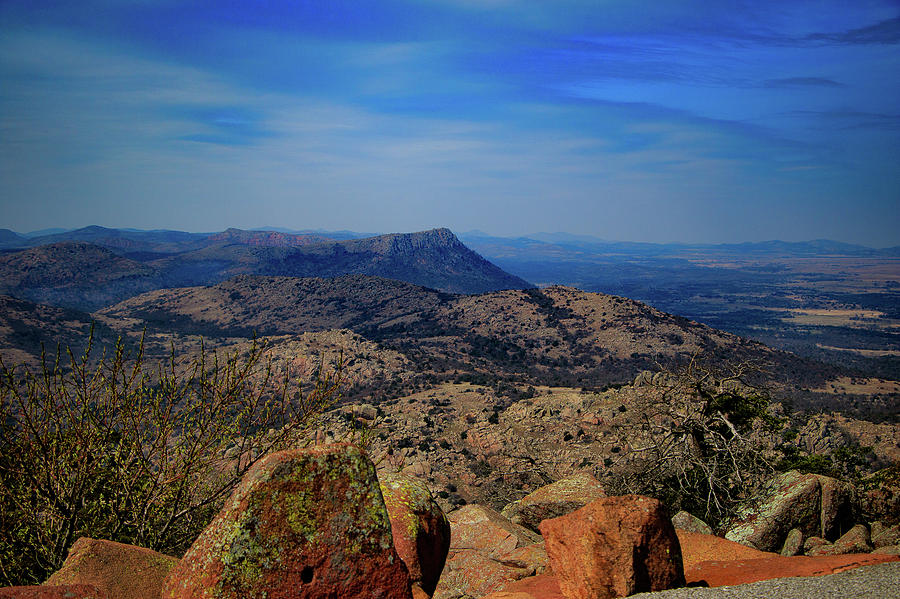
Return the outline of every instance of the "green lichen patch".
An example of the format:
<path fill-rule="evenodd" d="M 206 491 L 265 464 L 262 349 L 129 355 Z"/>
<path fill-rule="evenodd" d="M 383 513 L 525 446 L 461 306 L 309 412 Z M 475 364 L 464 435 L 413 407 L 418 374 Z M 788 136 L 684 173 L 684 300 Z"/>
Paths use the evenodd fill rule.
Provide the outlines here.
<path fill-rule="evenodd" d="M 203 586 L 211 591 L 200 590 L 200 594 L 176 594 L 168 596 L 226 599 L 261 596 L 258 589 L 286 588 L 322 585 L 352 586 L 362 570 L 372 567 L 383 569 L 392 566 L 395 557 L 390 523 L 372 463 L 362 451 L 352 446 L 336 445 L 274 454 L 260 461 L 237 489 L 228 504 L 183 559 L 190 563 L 190 578 L 204 581 Z"/>

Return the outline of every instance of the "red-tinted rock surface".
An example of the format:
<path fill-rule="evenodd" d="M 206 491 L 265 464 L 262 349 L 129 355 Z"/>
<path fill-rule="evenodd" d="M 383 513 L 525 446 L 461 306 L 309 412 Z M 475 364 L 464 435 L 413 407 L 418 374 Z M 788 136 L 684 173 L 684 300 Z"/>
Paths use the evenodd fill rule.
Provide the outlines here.
<path fill-rule="evenodd" d="M 899 559 L 895 556 L 871 557 L 865 554 L 818 557 L 813 558 L 804 556 L 785 557 L 772 553 L 762 552 L 723 538 L 677 530 L 681 546 L 686 580 L 689 584 L 704 581 L 711 586 L 741 584 L 774 578 L 798 576 L 811 576 L 829 574 L 862 566 Z"/>
<path fill-rule="evenodd" d="M 35 586 L 21 586 L 0 588 L 0 599 L 114 599 L 92 585 L 80 584 L 75 585 Z"/>
<path fill-rule="evenodd" d="M 645 497 L 630 495 L 599 499 L 567 515 L 542 522 L 540 528 L 544 538 L 552 569 L 558 580 L 560 588 L 567 599 L 597 599 L 626 596 L 637 592 L 669 589 L 684 585 L 681 550 L 675 530 L 659 501 Z"/>
<path fill-rule="evenodd" d="M 775 554 L 760 551 L 744 545 L 719 537 L 684 530 L 676 529 L 682 554 L 682 561 L 685 571 L 697 563 L 712 560 L 718 560 L 722 561 L 755 559 L 774 556 Z"/>
<path fill-rule="evenodd" d="M 706 561 L 697 563 L 685 569 L 685 576 L 689 584 L 702 581 L 712 587 L 743 584 L 776 578 L 808 576 L 818 576 L 835 573 L 859 567 L 900 560 L 900 556 L 869 554 L 851 554 L 847 555 L 813 557 L 805 556 L 784 557 L 779 555 L 757 559 L 721 561 Z"/>
<path fill-rule="evenodd" d="M 481 599 L 566 599 L 559 587 L 557 579 L 552 575 L 539 575 L 526 578 L 510 583 L 501 590 L 482 597 Z"/>
<path fill-rule="evenodd" d="M 429 599 L 432 595 L 426 593 L 418 583 L 414 583 L 411 587 L 412 599 Z"/>
<path fill-rule="evenodd" d="M 511 582 L 543 571 L 546 567 L 547 559 L 540 536 L 529 530 L 510 522 L 492 509 L 477 505 L 469 505 L 447 515 L 451 525 L 451 545 L 449 554 L 435 593 L 435 599 L 453 599 L 461 597 L 478 597 L 502 588 Z"/>
<path fill-rule="evenodd" d="M 606 496 L 601 483 L 589 473 L 581 473 L 539 488 L 518 501 L 509 504 L 502 510 L 502 515 L 514 523 L 536 531 L 543 520 L 562 516 L 582 507 L 595 500 Z"/>
<path fill-rule="evenodd" d="M 500 558 L 504 564 L 515 566 L 527 570 L 529 575 L 542 574 L 546 571 L 549 565 L 549 559 L 545 549 L 545 544 L 542 542 L 514 549 Z"/>
<path fill-rule="evenodd" d="M 803 552 L 806 554 L 810 554 L 816 547 L 831 545 L 828 541 L 822 538 L 817 536 L 813 536 L 806 539 L 803 544 Z"/>
<path fill-rule="evenodd" d="M 419 584 L 426 594 L 432 595 L 444 567 L 450 545 L 451 533 L 450 523 L 441 509 L 434 500 L 427 486 L 420 480 L 399 474 L 385 471 L 378 473 L 381 489 L 390 519 L 394 544 L 400 557 L 407 565 L 411 581 Z"/>
<path fill-rule="evenodd" d="M 783 557 L 776 554 L 764 552 L 718 537 L 681 530 L 676 530 L 681 546 L 687 584 L 705 583 L 712 587 L 741 584 L 776 578 L 825 575 L 864 566 L 900 559 L 899 555 L 849 555 L 822 557 Z M 488 594 L 480 599 L 564 599 L 556 577 L 551 573 L 529 577 L 506 584 L 501 590 Z"/>
<path fill-rule="evenodd" d="M 97 540 L 82 536 L 71 547 L 67 558 L 61 568 L 47 580 L 46 585 L 66 585 L 87 584 L 103 591 L 112 599 L 159 599 L 162 585 L 167 576 L 178 563 L 179 559 L 144 548 L 103 540 Z"/>
<path fill-rule="evenodd" d="M 791 471 L 778 476 L 769 484 L 766 495 L 761 501 L 755 501 L 742 508 L 726 533 L 726 538 L 766 551 L 779 551 L 783 545 L 787 534 L 792 528 L 797 528 L 806 536 L 820 536 L 827 539 L 834 540 L 852 527 L 855 513 L 856 493 L 852 486 L 829 477 Z"/>
<path fill-rule="evenodd" d="M 443 573 L 434 596 L 435 599 L 456 599 L 466 597 L 479 597 L 501 589 L 511 582 L 531 575 L 533 572 L 528 569 L 506 564 L 500 561 L 492 559 L 482 552 L 473 550 L 451 550 Z"/>
<path fill-rule="evenodd" d="M 372 461 L 358 448 L 344 444 L 278 452 L 264 458 L 250 470 L 212 523 L 204 530 L 163 585 L 163 599 L 241 599 L 261 596 L 270 599 L 307 599 L 329 597 L 345 599 L 411 599 L 408 570 L 394 549 L 390 523 Z"/>

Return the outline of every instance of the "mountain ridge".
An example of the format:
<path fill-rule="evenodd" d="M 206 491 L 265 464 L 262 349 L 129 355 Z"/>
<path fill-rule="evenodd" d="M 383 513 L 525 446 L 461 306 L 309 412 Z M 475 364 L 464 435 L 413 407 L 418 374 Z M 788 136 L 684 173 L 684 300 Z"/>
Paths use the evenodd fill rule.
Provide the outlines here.
<path fill-rule="evenodd" d="M 467 247 L 447 228 L 411 233 L 397 233 L 366 238 L 334 239 L 313 235 L 231 229 L 215 234 L 191 234 L 171 231 L 135 232 L 89 227 L 80 230 L 33 240 L 34 247 L 6 251 L 0 255 L 0 292 L 35 301 L 90 311 L 113 304 L 133 295 L 153 289 L 215 284 L 241 274 L 305 277 L 333 277 L 348 274 L 361 274 L 396 279 L 452 293 L 479 293 L 501 289 L 532 287 L 530 283 L 506 272 Z M 54 242 L 41 244 L 42 239 Z"/>

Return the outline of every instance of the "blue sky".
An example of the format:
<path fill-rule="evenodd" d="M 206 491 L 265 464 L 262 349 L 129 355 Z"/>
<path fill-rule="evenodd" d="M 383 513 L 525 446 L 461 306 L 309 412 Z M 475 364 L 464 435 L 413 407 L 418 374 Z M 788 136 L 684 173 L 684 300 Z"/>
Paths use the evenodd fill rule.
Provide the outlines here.
<path fill-rule="evenodd" d="M 89 225 L 212 231 L 230 226 L 343 229 L 378 232 L 411 231 L 441 226 L 507 235 L 562 231 L 619 240 L 709 242 L 828 238 L 874 246 L 900 245 L 900 1 L 740 1 L 510 0 L 292 0 L 155 0 L 0 0 L 0 226 L 20 231 Z"/>

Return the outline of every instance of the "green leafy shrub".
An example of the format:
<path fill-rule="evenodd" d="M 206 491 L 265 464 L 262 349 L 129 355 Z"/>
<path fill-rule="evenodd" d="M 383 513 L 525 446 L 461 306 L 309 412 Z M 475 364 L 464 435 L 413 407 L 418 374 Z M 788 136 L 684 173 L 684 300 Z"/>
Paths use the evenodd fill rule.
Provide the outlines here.
<path fill-rule="evenodd" d="M 156 367 L 146 366 L 142 346 L 129 358 L 122 341 L 98 359 L 91 358 L 91 343 L 80 358 L 67 351 L 68 360 L 42 358 L 42 367 L 33 372 L 22 366 L 7 366 L 0 358 L 0 585 L 38 584 L 61 565 L 71 544 L 81 535 L 134 544 L 180 556 L 211 519 L 246 471 L 265 454 L 288 447 L 305 427 L 339 398 L 340 372 L 320 373 L 305 391 L 285 373 L 276 375 L 262 345 L 254 341 L 249 349 L 222 357 L 202 350 L 196 358 L 174 355 Z"/>

